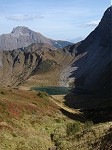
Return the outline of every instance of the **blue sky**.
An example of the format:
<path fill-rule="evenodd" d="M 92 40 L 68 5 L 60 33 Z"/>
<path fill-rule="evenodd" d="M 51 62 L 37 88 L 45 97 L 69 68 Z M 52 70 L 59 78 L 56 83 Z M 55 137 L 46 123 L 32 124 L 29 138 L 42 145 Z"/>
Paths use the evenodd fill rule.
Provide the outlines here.
<path fill-rule="evenodd" d="M 104 12 L 111 4 L 111 0 L 0 0 L 0 34 L 6 33 L 10 33 L 13 27 L 20 26 L 26 26 L 33 30 L 37 32 L 39 32 L 48 37 L 54 39 L 71 40 L 80 39 L 81 37 L 85 37 L 96 27 Z"/>

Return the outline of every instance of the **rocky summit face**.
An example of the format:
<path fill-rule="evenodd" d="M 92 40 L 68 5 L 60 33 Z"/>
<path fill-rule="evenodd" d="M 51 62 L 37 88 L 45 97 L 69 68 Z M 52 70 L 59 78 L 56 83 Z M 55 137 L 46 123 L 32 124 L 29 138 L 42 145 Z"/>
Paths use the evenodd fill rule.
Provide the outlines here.
<path fill-rule="evenodd" d="M 112 27 L 112 7 L 109 7 L 105 12 L 99 24 L 93 32 L 83 41 L 77 46 L 75 45 L 69 48 L 70 49 L 71 48 L 72 49 L 71 51 L 75 53 L 76 57 L 75 61 L 74 62 L 71 67 L 73 68 L 74 67 L 75 68 L 74 71 L 69 77 L 70 78 L 74 77 L 75 79 L 75 87 L 87 90 L 94 91 L 94 90 L 98 92 L 99 92 L 99 90 L 106 92 L 106 91 L 111 92 L 108 90 L 112 89 L 110 88 L 112 85 L 111 81 L 112 61 Z"/>
<path fill-rule="evenodd" d="M 0 35 L 0 49 L 3 50 L 7 51 L 8 50 L 12 50 L 24 47 L 26 47 L 33 43 L 44 43 L 48 44 L 57 48 L 62 48 L 72 43 L 65 41 L 60 41 L 60 40 L 58 41 L 50 39 L 46 37 L 39 33 L 33 31 L 26 27 L 20 26 L 17 27 L 13 28 L 12 32 L 8 34 L 6 34 Z"/>

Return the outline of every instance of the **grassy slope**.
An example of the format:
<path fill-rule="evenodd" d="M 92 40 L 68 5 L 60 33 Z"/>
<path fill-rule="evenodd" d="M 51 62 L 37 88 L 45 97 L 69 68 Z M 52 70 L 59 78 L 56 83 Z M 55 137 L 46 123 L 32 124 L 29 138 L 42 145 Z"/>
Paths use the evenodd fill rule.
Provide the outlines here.
<path fill-rule="evenodd" d="M 31 150 L 29 149 L 38 150 L 46 150 L 51 147 L 54 147 L 54 142 L 51 141 L 51 133 L 56 129 L 61 128 L 59 127 L 64 128 L 68 122 L 74 122 L 62 115 L 57 106 L 52 102 L 51 102 L 47 96 L 43 96 L 43 98 L 38 97 L 36 92 L 18 90 L 14 89 L 10 90 L 3 89 L 1 90 L 0 91 L 0 140 L 0 149 L 9 150 L 16 150 L 14 149 L 21 150 Z"/>
<path fill-rule="evenodd" d="M 62 150 L 77 150 L 81 149 L 84 150 L 93 149 L 96 145 L 96 148 L 101 145 L 98 145 L 98 141 L 101 141 L 103 136 L 106 138 L 105 134 L 106 134 L 111 127 L 112 123 L 110 122 L 95 125 L 91 122 L 85 121 L 87 122 L 83 123 L 79 121 L 70 119 L 66 116 L 62 114 L 57 105 L 50 100 L 46 94 L 42 94 L 38 95 L 36 92 L 32 91 L 24 91 L 16 89 L 0 89 L 0 150 L 47 150 L 50 148 L 56 148 Z"/>
<path fill-rule="evenodd" d="M 44 61 L 42 61 L 46 63 L 43 63 L 43 66 L 39 65 L 41 66 L 34 75 L 29 77 L 26 81 L 21 84 L 21 86 L 27 87 L 38 86 L 36 85 L 41 86 L 59 86 L 60 73 L 62 72 L 63 68 L 70 64 L 71 62 L 74 58 L 74 56 L 71 56 L 73 55 L 67 53 L 67 54 L 60 51 L 58 51 L 52 54 L 51 52 L 47 53 L 49 52 L 44 52 Z M 48 66 L 46 64 L 47 61 L 45 60 L 55 61 L 56 63 L 55 65 L 51 65 L 52 67 L 48 69 Z M 42 70 L 42 68 L 44 69 L 46 70 Z"/>

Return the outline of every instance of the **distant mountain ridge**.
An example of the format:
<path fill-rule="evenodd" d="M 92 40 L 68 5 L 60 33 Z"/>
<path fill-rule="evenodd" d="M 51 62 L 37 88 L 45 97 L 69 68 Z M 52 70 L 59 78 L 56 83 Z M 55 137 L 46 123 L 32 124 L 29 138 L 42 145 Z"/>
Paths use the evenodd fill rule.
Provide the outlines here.
<path fill-rule="evenodd" d="M 4 34 L 0 35 L 0 50 L 12 50 L 24 47 L 26 47 L 33 43 L 43 43 L 48 44 L 54 47 L 58 48 L 62 48 L 68 45 L 73 44 L 71 42 L 58 40 L 54 40 L 46 37 L 42 35 L 42 34 L 31 30 L 27 27 L 22 26 L 18 26 L 18 27 L 13 28 L 12 32 L 8 34 Z"/>

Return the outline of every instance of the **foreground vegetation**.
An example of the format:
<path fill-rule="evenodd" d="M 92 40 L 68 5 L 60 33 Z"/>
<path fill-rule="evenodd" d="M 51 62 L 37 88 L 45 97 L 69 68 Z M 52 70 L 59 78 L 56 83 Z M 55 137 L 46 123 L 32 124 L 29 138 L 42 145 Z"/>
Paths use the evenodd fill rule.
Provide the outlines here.
<path fill-rule="evenodd" d="M 92 121 L 88 121 L 82 122 L 75 120 L 70 119 L 66 116 L 62 114 L 57 105 L 52 102 L 49 97 L 46 93 L 37 93 L 33 91 L 24 91 L 16 89 L 2 89 L 0 92 L 0 150 L 57 150 L 95 150 L 99 150 L 104 148 L 105 150 L 111 148 L 112 134 L 112 122 L 110 122 L 94 125 Z"/>

